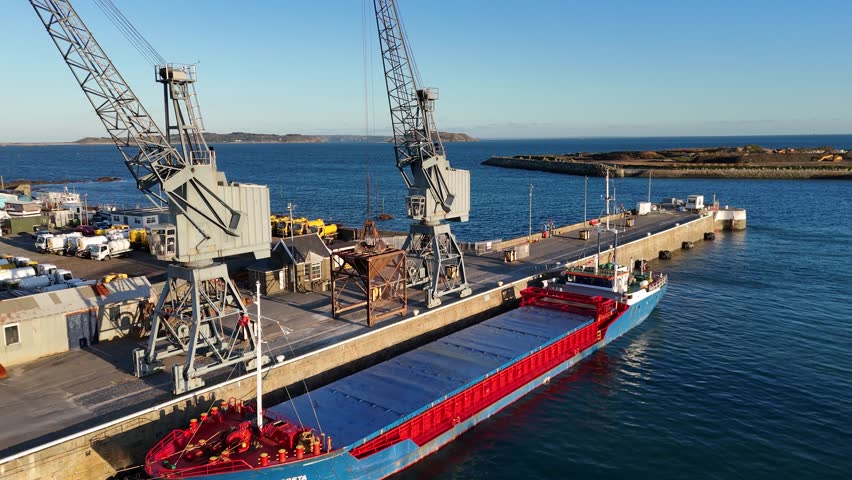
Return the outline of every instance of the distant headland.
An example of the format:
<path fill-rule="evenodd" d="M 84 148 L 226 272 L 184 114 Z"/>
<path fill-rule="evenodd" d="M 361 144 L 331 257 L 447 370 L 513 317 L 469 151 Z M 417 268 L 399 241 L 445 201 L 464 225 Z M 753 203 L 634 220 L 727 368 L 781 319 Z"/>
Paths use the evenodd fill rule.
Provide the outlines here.
<path fill-rule="evenodd" d="M 603 153 L 587 153 L 583 152 L 551 155 L 519 155 L 511 157 L 492 157 L 482 163 L 484 165 L 589 176 L 603 176 L 608 169 L 612 175 L 624 177 L 647 176 L 673 178 L 845 178 L 852 179 L 852 152 L 827 146 L 816 148 L 789 148 L 769 149 L 756 145 L 736 147 L 672 149 L 655 151 L 618 151 Z"/>
<path fill-rule="evenodd" d="M 392 141 L 391 137 L 385 136 L 363 135 L 336 135 L 266 134 L 239 132 L 233 132 L 224 134 L 214 133 L 204 133 L 205 139 L 209 144 L 227 144 L 238 143 L 259 144 L 302 143 L 339 143 L 348 142 L 383 143 Z M 439 132 L 441 140 L 445 142 L 474 142 L 479 140 L 465 133 Z M 87 137 L 70 143 L 81 145 L 100 144 L 113 144 L 112 140 L 107 137 Z"/>

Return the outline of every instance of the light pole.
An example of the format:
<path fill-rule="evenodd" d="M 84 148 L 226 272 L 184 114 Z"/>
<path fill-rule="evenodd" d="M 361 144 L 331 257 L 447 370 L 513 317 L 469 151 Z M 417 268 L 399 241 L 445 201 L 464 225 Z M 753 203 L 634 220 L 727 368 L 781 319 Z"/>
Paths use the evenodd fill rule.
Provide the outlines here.
<path fill-rule="evenodd" d="M 648 174 L 648 203 L 651 203 L 651 183 L 652 171 L 649 167 Z"/>
<path fill-rule="evenodd" d="M 532 228 L 532 213 L 533 191 L 534 188 L 532 183 L 530 183 L 529 188 L 529 221 L 528 238 L 528 242 L 531 242 Z"/>
<path fill-rule="evenodd" d="M 583 223 L 584 229 L 587 225 L 587 194 L 588 176 L 584 176 L 584 221 Z"/>
<path fill-rule="evenodd" d="M 290 236 L 291 242 L 290 249 L 292 249 L 294 244 L 294 231 L 295 225 L 293 213 L 293 209 L 297 206 L 289 201 L 287 207 L 289 214 L 289 224 Z M 293 292 L 297 291 L 296 286 L 296 263 L 295 256 L 293 256 L 293 263 L 290 277 L 291 277 Z"/>

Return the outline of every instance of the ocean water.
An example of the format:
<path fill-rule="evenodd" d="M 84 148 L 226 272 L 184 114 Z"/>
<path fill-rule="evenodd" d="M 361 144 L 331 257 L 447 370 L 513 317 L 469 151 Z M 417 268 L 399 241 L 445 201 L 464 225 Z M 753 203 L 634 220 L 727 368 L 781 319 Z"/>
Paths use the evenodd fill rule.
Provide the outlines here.
<path fill-rule="evenodd" d="M 697 193 L 749 210 L 746 232 L 728 232 L 653 267 L 669 272 L 670 286 L 666 297 L 643 325 L 396 477 L 400 479 L 734 478 L 751 479 L 804 478 L 852 478 L 852 181 L 655 179 L 651 186 L 653 199 Z M 490 155 L 725 145 L 818 146 L 852 147 L 852 136 L 805 136 L 795 137 L 686 138 L 490 141 L 446 146 L 453 166 L 471 170 L 473 196 L 471 222 L 453 227 L 461 239 L 502 238 L 525 234 L 528 228 L 530 182 L 533 186 L 533 229 L 552 218 L 557 224 L 579 221 L 583 215 L 583 178 L 479 166 Z M 288 201 L 297 204 L 296 213 L 359 224 L 365 214 L 367 168 L 378 188 L 377 197 L 396 218 L 385 227 L 404 230 L 402 181 L 394 168 L 390 144 L 329 144 L 325 145 L 218 145 L 219 163 L 230 179 L 270 184 L 274 209 L 281 211 Z M 0 147 L 0 174 L 6 179 L 88 179 L 104 175 L 129 177 L 112 146 Z M 108 184 L 80 183 L 72 185 L 93 203 L 145 203 L 129 180 Z M 615 182 L 617 196 L 627 207 L 647 198 L 648 185 L 645 179 L 620 179 Z M 602 211 L 603 180 L 588 179 L 588 216 L 594 217 Z"/>

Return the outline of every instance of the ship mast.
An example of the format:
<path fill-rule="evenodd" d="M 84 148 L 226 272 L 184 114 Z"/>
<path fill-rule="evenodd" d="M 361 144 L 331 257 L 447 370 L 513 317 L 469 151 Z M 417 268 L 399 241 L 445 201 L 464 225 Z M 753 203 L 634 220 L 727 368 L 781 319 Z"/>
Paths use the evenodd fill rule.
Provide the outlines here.
<path fill-rule="evenodd" d="M 262 346 L 261 339 L 262 333 L 260 300 L 261 294 L 260 285 L 260 281 L 256 281 L 256 295 L 257 319 L 255 323 L 256 335 L 256 392 L 257 424 L 259 430 L 263 427 L 262 389 Z"/>
<path fill-rule="evenodd" d="M 610 199 L 609 180 L 609 168 L 605 168 L 606 176 L 606 190 L 605 194 L 606 210 L 606 230 L 609 231 L 610 227 L 609 221 L 610 211 L 610 205 L 611 197 Z"/>

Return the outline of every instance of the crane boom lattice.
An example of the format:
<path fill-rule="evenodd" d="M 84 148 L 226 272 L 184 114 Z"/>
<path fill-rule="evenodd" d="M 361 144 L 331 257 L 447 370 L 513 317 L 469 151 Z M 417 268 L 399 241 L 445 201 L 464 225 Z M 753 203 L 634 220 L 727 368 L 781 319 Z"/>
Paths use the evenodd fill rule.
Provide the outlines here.
<path fill-rule="evenodd" d="M 152 227 L 149 241 L 151 252 L 160 260 L 180 262 L 168 267 L 168 279 L 150 318 L 151 333 L 147 348 L 133 351 L 135 374 L 141 376 L 164 369 L 163 359 L 179 354 L 186 355 L 186 363 L 173 365 L 175 392 L 179 393 L 203 385 L 202 374 L 239 363 L 253 369 L 256 345 L 249 334 L 226 338 L 226 331 L 239 333 L 252 330 L 242 297 L 229 278 L 226 266 L 213 260 L 243 253 L 252 253 L 258 258 L 269 257 L 271 234 L 267 224 L 270 210 L 267 186 L 231 183 L 217 170 L 215 152 L 205 141 L 194 85 L 196 78 L 194 66 L 159 65 L 155 71 L 157 81 L 163 83 L 166 119 L 165 135 L 157 125 L 67 0 L 29 0 L 36 13 L 121 154 L 139 189 L 153 201 L 168 203 L 170 222 Z M 171 143 L 171 131 L 176 131 L 180 150 Z M 200 364 L 195 359 L 205 353 L 209 359 Z M 233 321 L 234 327 L 225 327 L 225 321 Z"/>
<path fill-rule="evenodd" d="M 396 163 L 408 188 L 407 203 L 408 218 L 418 222 L 411 225 L 404 248 L 407 252 L 409 286 L 426 285 L 427 306 L 440 305 L 440 297 L 457 291 L 462 296 L 470 295 L 462 253 L 448 225 L 440 221 L 468 221 L 470 206 L 470 179 L 468 170 L 454 169 L 449 165 L 433 116 L 438 90 L 420 87 L 417 83 L 416 71 L 396 4 L 393 0 L 373 0 L 393 131 Z"/>

